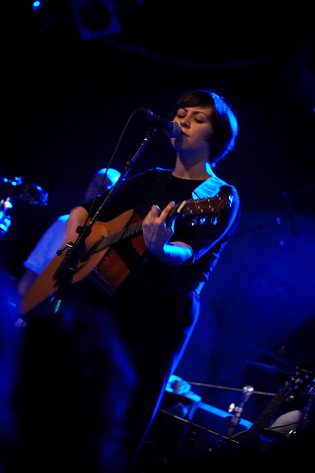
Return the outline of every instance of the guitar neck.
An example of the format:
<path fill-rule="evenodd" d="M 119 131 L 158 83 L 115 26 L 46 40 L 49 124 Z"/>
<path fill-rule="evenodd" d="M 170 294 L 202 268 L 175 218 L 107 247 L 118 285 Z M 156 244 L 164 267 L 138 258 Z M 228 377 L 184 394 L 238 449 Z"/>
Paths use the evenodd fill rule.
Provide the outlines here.
<path fill-rule="evenodd" d="M 111 240 L 111 244 L 117 243 L 121 240 L 134 237 L 138 234 L 142 233 L 142 226 L 143 220 L 139 220 L 126 227 L 120 231 L 108 237 L 107 236 L 107 240 Z M 181 215 L 181 209 L 187 204 L 187 200 L 180 203 L 177 203 L 169 213 L 166 220 L 167 226 L 174 220 Z"/>
<path fill-rule="evenodd" d="M 131 238 L 141 233 L 142 233 L 142 227 L 143 219 L 134 222 L 125 227 L 119 231 L 112 234 L 107 235 L 106 237 L 104 236 L 102 240 L 93 248 L 93 252 L 99 251 L 111 246 L 123 240 Z M 186 201 L 176 204 L 169 214 L 167 218 L 167 222 L 169 223 L 177 218 L 180 214 L 180 208 L 188 201 Z"/>
<path fill-rule="evenodd" d="M 106 237 L 107 246 L 110 246 L 124 239 L 132 238 L 134 236 L 141 233 L 142 231 L 142 220 L 131 224 L 120 231 Z"/>
<path fill-rule="evenodd" d="M 261 414 L 258 417 L 255 422 L 249 430 L 248 433 L 255 435 L 255 436 L 260 435 L 272 417 L 277 411 L 281 405 L 285 398 L 284 394 L 278 393 L 271 401 Z"/>
<path fill-rule="evenodd" d="M 125 227 L 121 230 L 117 232 L 103 236 L 94 244 L 82 259 L 83 261 L 88 259 L 92 254 L 99 252 L 107 248 L 111 247 L 115 244 L 125 239 L 129 239 L 141 233 L 142 231 L 142 220 L 139 220 Z"/>
<path fill-rule="evenodd" d="M 223 208 L 231 205 L 233 199 L 230 194 L 230 188 L 227 186 L 222 186 L 227 188 L 219 192 L 215 197 L 196 200 L 192 199 L 183 201 L 174 205 L 167 216 L 166 223 L 169 226 L 177 217 L 181 216 L 190 218 L 199 216 L 202 217 L 218 215 Z M 123 228 L 103 236 L 90 250 L 84 257 L 86 259 L 94 253 L 109 247 L 123 240 L 134 237 L 142 232 L 142 226 L 143 220 L 139 219 L 131 222 Z"/>

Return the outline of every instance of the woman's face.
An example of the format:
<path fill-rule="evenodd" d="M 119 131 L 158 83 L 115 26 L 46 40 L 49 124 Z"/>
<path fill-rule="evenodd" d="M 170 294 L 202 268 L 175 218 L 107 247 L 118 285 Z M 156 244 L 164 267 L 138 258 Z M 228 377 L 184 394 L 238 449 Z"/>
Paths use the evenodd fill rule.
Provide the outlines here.
<path fill-rule="evenodd" d="M 213 135 L 213 130 L 211 120 L 211 116 L 213 111 L 212 106 L 200 107 L 187 107 L 178 109 L 173 120 L 179 122 L 182 128 L 182 132 L 179 137 L 171 139 L 172 144 L 176 151 L 179 152 L 199 153 L 205 153 L 207 157 L 209 153 L 209 139 Z"/>

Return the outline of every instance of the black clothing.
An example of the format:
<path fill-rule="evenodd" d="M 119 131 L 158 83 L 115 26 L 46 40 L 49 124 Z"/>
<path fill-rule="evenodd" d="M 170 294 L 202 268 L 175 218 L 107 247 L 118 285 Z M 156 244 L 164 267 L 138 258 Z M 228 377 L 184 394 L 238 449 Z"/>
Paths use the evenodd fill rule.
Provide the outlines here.
<path fill-rule="evenodd" d="M 174 233 L 171 241 L 183 241 L 191 246 L 194 252 L 193 259 L 180 267 L 174 267 L 160 263 L 157 259 L 151 256 L 151 260 L 155 260 L 164 277 L 171 281 L 184 285 L 186 290 L 196 290 L 199 284 L 207 280 L 210 272 L 214 268 L 221 250 L 232 234 L 226 235 L 222 241 L 217 241 L 231 222 L 231 218 L 236 220 L 232 223 L 233 231 L 238 216 L 232 216 L 231 208 L 226 208 L 221 213 L 216 225 L 190 226 L 190 221 L 186 219 L 176 218 Z M 126 211 L 133 208 L 137 214 L 144 218 L 153 205 L 156 204 L 162 209 L 172 200 L 178 203 L 192 198 L 192 192 L 204 181 L 188 180 L 174 177 L 171 171 L 158 168 L 144 172 L 122 182 L 119 188 L 107 205 L 99 220 L 107 222 Z M 91 202 L 82 205 L 86 210 L 90 210 Z M 100 198 L 94 202 L 93 209 L 98 208 Z M 238 199 L 233 206 L 239 207 Z M 235 189 L 231 187 L 231 191 L 237 194 Z M 213 194 L 206 197 L 214 197 Z M 234 213 L 238 214 L 238 208 Z"/>
<path fill-rule="evenodd" d="M 199 291 L 215 265 L 221 250 L 230 237 L 237 219 L 239 203 L 235 189 L 231 187 L 231 192 L 236 198 L 235 205 L 223 209 L 215 224 L 191 226 L 186 218 L 176 218 L 174 226 L 174 234 L 170 241 L 183 241 L 193 248 L 193 257 L 182 266 L 172 266 L 161 263 L 153 254 L 146 253 L 114 295 L 106 303 L 102 294 L 98 296 L 114 315 L 121 337 L 127 348 L 137 376 L 138 383 L 130 412 L 130 420 L 127 443 L 130 450 L 134 452 L 163 396 L 165 387 L 170 375 L 175 369 L 189 339 L 199 314 Z M 107 222 L 131 208 L 143 219 L 155 203 L 162 209 L 172 200 L 177 203 L 192 198 L 193 191 L 203 182 L 175 178 L 170 170 L 154 169 L 145 172 L 123 181 L 101 214 L 99 220 Z M 86 210 L 90 210 L 91 202 L 82 205 Z M 98 208 L 100 197 L 95 204 L 94 211 Z"/>
<path fill-rule="evenodd" d="M 98 438 L 96 433 L 104 430 L 116 445 L 115 425 L 122 429 L 125 424 L 120 405 L 127 409 L 124 449 L 128 458 L 127 463 L 130 467 L 161 402 L 169 377 L 176 369 L 199 315 L 200 291 L 217 261 L 221 251 L 235 230 L 239 212 L 239 202 L 237 192 L 231 185 L 231 205 L 225 205 L 216 219 L 207 225 L 191 225 L 191 219 L 179 217 L 175 219 L 172 241 L 182 241 L 191 246 L 194 255 L 181 266 L 166 265 L 146 250 L 141 258 L 129 240 L 124 240 L 114 246 L 116 251 L 127 258 L 132 271 L 113 295 L 109 295 L 88 277 L 68 288 L 59 312 L 53 339 L 59 353 L 61 335 L 63 351 L 61 356 L 41 359 L 33 377 L 38 380 L 37 373 L 48 363 L 55 367 L 56 375 L 48 377 L 45 392 L 49 404 L 51 394 L 50 386 L 60 394 L 60 407 L 64 406 L 63 394 L 67 397 L 74 394 L 68 382 L 62 388 L 58 368 L 65 370 L 64 379 L 72 380 L 75 372 L 74 384 L 77 388 L 77 405 L 87 420 L 93 415 L 90 444 L 93 451 Z M 131 208 L 143 219 L 155 203 L 162 209 L 172 200 L 178 203 L 188 200 L 214 197 L 226 183 L 214 176 L 203 182 L 175 178 L 170 170 L 153 169 L 124 180 L 112 196 L 97 220 L 109 222 Z M 26 386 L 21 391 L 21 411 L 28 413 L 30 404 L 35 402 Z M 106 408 L 100 401 L 103 390 L 110 401 L 109 406 L 112 432 L 106 431 Z M 37 330 L 38 321 L 32 321 L 32 314 L 28 313 L 32 334 L 41 341 L 42 330 Z M 98 209 L 103 197 L 99 196 L 94 203 L 90 202 L 81 204 L 88 212 L 93 204 L 91 215 Z M 55 429 L 57 439 L 60 424 L 49 417 L 49 430 Z M 40 315 L 46 313 L 45 303 L 31 311 Z M 89 397 L 81 396 L 80 383 L 86 389 L 91 391 Z M 39 321 L 48 327 L 47 333 L 52 334 L 49 321 Z M 27 370 L 34 371 L 34 363 L 27 363 Z M 35 344 L 33 339 L 28 348 L 33 352 Z M 46 425 L 41 416 L 38 420 L 41 425 Z M 69 417 L 69 424 L 72 428 L 73 417 Z M 93 373 L 93 384 L 89 383 L 91 373 Z M 100 425 L 96 422 L 99 411 Z M 106 330 L 107 322 L 112 331 Z M 28 371 L 24 379 L 30 379 Z M 111 471 L 108 462 L 106 471 Z M 115 376 L 116 371 L 123 374 Z M 98 464 L 94 471 L 98 473 Z"/>

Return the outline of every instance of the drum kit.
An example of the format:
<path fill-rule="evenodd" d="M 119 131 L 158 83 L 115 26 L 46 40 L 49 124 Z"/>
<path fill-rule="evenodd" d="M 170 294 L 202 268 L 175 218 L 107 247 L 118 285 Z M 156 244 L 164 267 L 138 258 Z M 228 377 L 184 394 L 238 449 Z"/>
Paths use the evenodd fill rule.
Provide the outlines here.
<path fill-rule="evenodd" d="M 11 217 L 10 212 L 13 206 L 16 201 L 22 201 L 35 206 L 46 206 L 48 203 L 48 193 L 46 192 L 40 187 L 32 182 L 24 183 L 21 176 L 10 179 L 2 176 L 0 176 L 0 238 L 3 238 L 7 233 L 11 224 Z"/>
<path fill-rule="evenodd" d="M 194 467 L 206 466 L 206 472 L 213 464 L 226 462 L 231 465 L 235 461 L 248 461 L 249 458 L 260 459 L 263 455 L 283 453 L 288 446 L 290 453 L 294 452 L 294 448 L 306 433 L 313 432 L 314 427 L 312 423 L 313 414 L 312 409 L 315 393 L 315 370 L 304 367 L 298 367 L 286 380 L 277 393 L 254 390 L 253 386 L 247 385 L 242 388 L 237 388 L 187 381 L 175 375 L 171 376 L 166 388 L 166 395 L 155 422 L 159 427 L 152 430 L 154 438 L 148 438 L 148 445 L 158 444 L 164 465 L 167 462 L 169 467 L 183 465 Z M 203 401 L 199 395 L 191 390 L 196 387 L 219 391 L 224 390 L 238 392 L 239 401 L 237 405 L 233 402 L 225 411 Z M 256 395 L 270 397 L 270 401 L 256 419 L 250 421 L 243 417 L 248 401 Z M 155 461 L 157 457 L 155 452 Z"/>

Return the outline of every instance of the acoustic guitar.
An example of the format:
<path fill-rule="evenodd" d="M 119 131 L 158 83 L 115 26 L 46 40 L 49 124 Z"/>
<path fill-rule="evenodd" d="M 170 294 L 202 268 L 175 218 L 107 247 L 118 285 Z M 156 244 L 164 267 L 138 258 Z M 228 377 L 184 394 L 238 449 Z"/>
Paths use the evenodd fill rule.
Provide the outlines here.
<path fill-rule="evenodd" d="M 108 293 L 112 295 L 127 277 L 130 273 L 134 264 L 141 260 L 146 250 L 142 233 L 142 219 L 131 209 L 112 220 L 105 222 L 96 221 L 92 227 L 90 235 L 85 239 L 85 252 L 79 261 L 72 277 L 71 283 L 75 283 L 88 276 L 100 285 Z M 176 204 L 171 210 L 167 218 L 167 225 L 171 224 L 177 218 L 184 218 L 189 220 L 191 225 L 206 224 L 215 225 L 222 209 L 232 205 L 233 197 L 230 186 L 222 186 L 219 193 L 215 197 L 196 200 L 192 199 Z M 21 300 L 19 311 L 21 315 L 33 309 L 56 291 L 61 281 L 53 278 L 68 252 L 63 252 L 61 255 L 57 254 L 47 265 Z M 66 234 L 64 242 L 74 241 L 77 235 Z"/>

